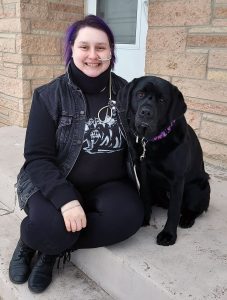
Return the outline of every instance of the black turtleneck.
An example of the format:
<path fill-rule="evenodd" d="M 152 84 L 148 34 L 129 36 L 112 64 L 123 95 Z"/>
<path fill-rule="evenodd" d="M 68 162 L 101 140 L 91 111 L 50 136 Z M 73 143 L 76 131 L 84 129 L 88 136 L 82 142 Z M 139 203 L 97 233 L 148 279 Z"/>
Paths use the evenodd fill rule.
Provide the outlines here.
<path fill-rule="evenodd" d="M 87 113 L 87 119 L 85 127 L 84 142 L 78 159 L 68 177 L 68 178 L 80 192 L 86 191 L 106 182 L 119 179 L 126 177 L 125 154 L 126 143 L 119 126 L 117 122 L 117 117 L 114 112 L 111 112 L 107 107 L 109 99 L 109 82 L 111 69 L 109 68 L 97 77 L 90 77 L 86 75 L 75 66 L 75 65 L 72 59 L 69 66 L 69 75 L 72 80 L 82 91 L 86 99 Z"/>
<path fill-rule="evenodd" d="M 77 67 L 74 63 L 73 59 L 71 59 L 69 67 L 69 73 L 72 80 L 85 94 L 94 94 L 98 93 L 104 89 L 108 85 L 110 76 L 111 68 L 110 66 L 106 71 L 105 71 L 98 76 L 96 77 L 90 77 L 85 74 L 79 69 Z"/>

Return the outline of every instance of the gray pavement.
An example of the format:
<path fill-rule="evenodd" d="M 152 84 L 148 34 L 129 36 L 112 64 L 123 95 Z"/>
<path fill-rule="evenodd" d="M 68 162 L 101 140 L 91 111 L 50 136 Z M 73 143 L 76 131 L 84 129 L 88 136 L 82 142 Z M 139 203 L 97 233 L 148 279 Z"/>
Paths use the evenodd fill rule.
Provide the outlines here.
<path fill-rule="evenodd" d="M 211 300 L 216 299 L 227 300 L 227 185 L 227 170 L 206 165 L 206 169 L 211 175 L 211 186 L 212 190 L 210 207 L 207 213 L 198 218 L 194 226 L 190 229 L 178 229 L 178 239 L 175 245 L 167 247 L 158 246 L 155 242 L 156 236 L 165 223 L 166 211 L 161 209 L 154 210 L 151 221 L 151 226 L 140 229 L 134 236 L 123 242 L 109 247 L 76 251 L 71 260 L 79 269 L 69 263 L 63 272 L 58 275 L 55 270 L 53 285 L 43 294 L 38 296 L 32 294 L 27 290 L 26 285 L 18 286 L 11 283 L 8 278 L 8 265 L 11 254 L 19 235 L 19 223 L 24 214 L 16 207 L 15 212 L 9 215 L 0 217 L 0 299 L 52 299 L 73 299 L 86 300 L 110 299 L 110 295 L 116 300 L 157 300 Z M 13 184 L 16 179 L 16 175 L 23 161 L 23 146 L 25 129 L 15 127 L 1 127 L 0 132 L 0 208 L 6 207 L 11 211 L 14 207 L 14 195 Z"/>

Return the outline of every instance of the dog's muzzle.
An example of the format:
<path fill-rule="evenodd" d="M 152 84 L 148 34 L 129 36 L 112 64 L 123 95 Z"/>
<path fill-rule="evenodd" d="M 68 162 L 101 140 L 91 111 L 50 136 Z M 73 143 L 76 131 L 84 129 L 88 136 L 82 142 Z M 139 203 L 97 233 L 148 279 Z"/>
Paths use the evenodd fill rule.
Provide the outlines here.
<path fill-rule="evenodd" d="M 146 122 L 135 121 L 135 125 L 136 133 L 140 138 L 145 138 L 143 137 L 148 138 L 148 137 L 150 138 L 151 136 L 155 136 L 157 130 L 156 126 L 155 126 L 152 124 L 144 123 Z"/>
<path fill-rule="evenodd" d="M 153 107 L 143 106 L 145 107 L 141 107 L 138 111 L 135 118 L 135 125 L 136 131 L 139 137 L 147 137 L 153 135 L 155 135 L 157 128 L 156 123 L 158 123 L 154 120 L 156 120 L 155 114 L 156 116 L 154 109 L 151 108 Z"/>

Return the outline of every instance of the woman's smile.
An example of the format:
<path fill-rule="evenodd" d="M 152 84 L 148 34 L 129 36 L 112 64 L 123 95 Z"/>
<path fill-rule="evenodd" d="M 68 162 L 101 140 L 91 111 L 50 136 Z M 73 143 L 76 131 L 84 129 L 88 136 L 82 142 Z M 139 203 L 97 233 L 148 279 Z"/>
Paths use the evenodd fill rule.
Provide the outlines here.
<path fill-rule="evenodd" d="M 101 65 L 101 63 L 86 63 L 85 61 L 85 65 L 89 67 L 93 67 L 91 68 L 96 67 L 97 67 Z"/>
<path fill-rule="evenodd" d="M 108 69 L 110 65 L 110 60 L 105 58 L 111 57 L 111 51 L 107 34 L 105 32 L 95 28 L 89 27 L 84 28 L 80 29 L 72 47 L 72 55 L 74 62 L 78 69 L 88 76 L 92 77 L 96 77 Z"/>

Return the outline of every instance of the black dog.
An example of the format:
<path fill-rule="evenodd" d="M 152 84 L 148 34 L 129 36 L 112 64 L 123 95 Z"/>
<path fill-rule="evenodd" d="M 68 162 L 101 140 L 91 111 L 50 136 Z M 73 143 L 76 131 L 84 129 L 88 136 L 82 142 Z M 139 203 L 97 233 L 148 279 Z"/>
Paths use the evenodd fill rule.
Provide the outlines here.
<path fill-rule="evenodd" d="M 157 235 L 157 243 L 165 246 L 174 244 L 177 237 L 177 228 L 178 224 L 184 228 L 190 227 L 195 223 L 195 218 L 208 209 L 210 196 L 209 175 L 205 172 L 202 151 L 199 141 L 194 131 L 187 123 L 184 114 L 186 111 L 186 105 L 182 93 L 174 86 L 169 82 L 158 77 L 150 76 L 146 76 L 135 79 L 119 91 L 117 103 L 121 118 L 128 128 L 127 134 L 130 141 L 130 148 L 137 171 L 140 184 L 140 191 L 145 207 L 145 213 L 144 226 L 149 224 L 152 204 L 168 208 L 168 214 L 167 221 L 163 230 Z"/>

